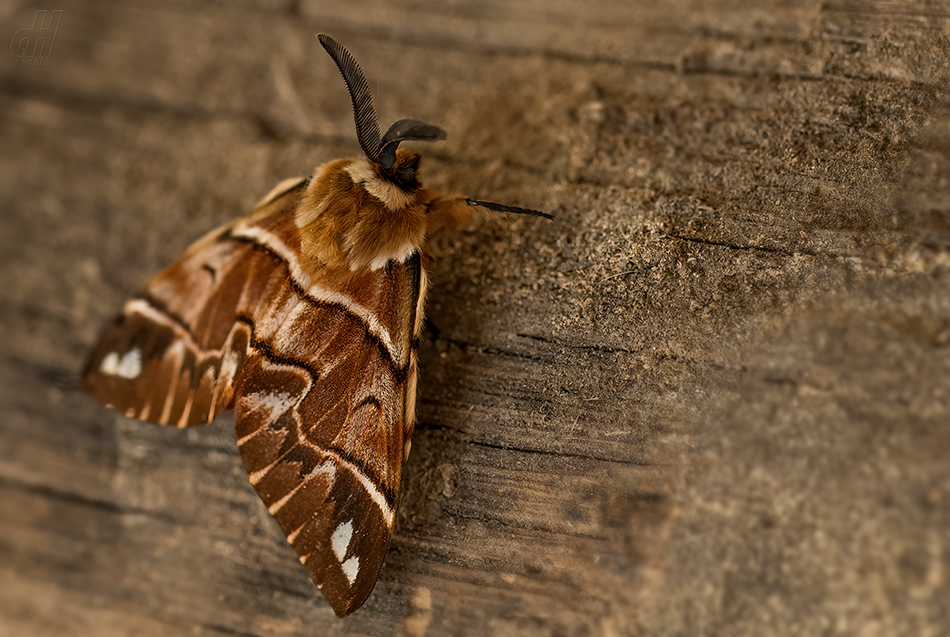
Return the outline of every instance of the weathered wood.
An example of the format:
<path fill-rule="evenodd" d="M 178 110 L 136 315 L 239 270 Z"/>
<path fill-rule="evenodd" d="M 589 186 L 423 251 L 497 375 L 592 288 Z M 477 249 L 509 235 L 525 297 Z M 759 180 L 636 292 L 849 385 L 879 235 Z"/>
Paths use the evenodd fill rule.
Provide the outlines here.
<path fill-rule="evenodd" d="M 0 56 L 0 184 L 5 203 L 0 236 L 0 405 L 0 633 L 21 635 L 604 634 L 938 634 L 950 632 L 950 163 L 950 9 L 939 1 L 683 3 L 488 1 L 421 6 L 361 1 L 201 6 L 67 2 L 48 66 L 22 67 L 14 54 Z M 229 418 L 185 433 L 115 417 L 79 392 L 77 373 L 98 330 L 135 288 L 205 231 L 246 211 L 281 178 L 307 173 L 324 160 L 357 153 L 347 97 L 335 68 L 312 36 L 329 31 L 355 53 L 372 82 L 382 120 L 416 117 L 449 130 L 448 142 L 427 148 L 423 177 L 432 186 L 551 211 L 556 221 L 489 217 L 434 242 L 439 261 L 428 312 L 441 333 L 423 346 L 419 420 L 392 549 L 373 597 L 353 617 L 338 621 L 314 588 L 246 481 Z M 7 13 L 7 35 L 31 25 L 37 6 Z"/>

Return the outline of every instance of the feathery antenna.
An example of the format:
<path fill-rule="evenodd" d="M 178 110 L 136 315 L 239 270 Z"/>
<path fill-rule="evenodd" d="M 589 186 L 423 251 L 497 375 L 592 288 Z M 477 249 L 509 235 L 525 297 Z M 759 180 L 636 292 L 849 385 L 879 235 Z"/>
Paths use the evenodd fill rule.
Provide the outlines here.
<path fill-rule="evenodd" d="M 359 144 L 368 158 L 383 169 L 383 173 L 389 173 L 394 166 L 396 149 L 402 141 L 438 141 L 446 138 L 445 131 L 435 126 L 417 120 L 405 119 L 395 122 L 381 139 L 379 125 L 368 84 L 358 63 L 349 51 L 333 38 L 325 34 L 318 34 L 318 38 L 321 44 L 334 60 L 344 79 L 352 102 Z"/>
<path fill-rule="evenodd" d="M 346 84 L 351 100 L 355 119 L 358 142 L 368 158 L 375 163 L 380 163 L 381 141 L 378 120 L 373 104 L 368 84 L 358 63 L 349 51 L 333 38 L 325 34 L 319 34 L 317 37 L 324 48 L 333 59 L 340 71 Z"/>

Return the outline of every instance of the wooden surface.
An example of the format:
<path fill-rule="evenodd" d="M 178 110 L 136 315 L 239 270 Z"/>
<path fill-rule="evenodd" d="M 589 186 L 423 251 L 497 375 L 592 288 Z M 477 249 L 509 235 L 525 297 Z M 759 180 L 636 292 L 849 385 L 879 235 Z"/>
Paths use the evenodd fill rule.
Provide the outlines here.
<path fill-rule="evenodd" d="M 0 55 L 0 259 L 0 635 L 764 635 L 933 635 L 950 633 L 950 36 L 950 8 L 944 1 L 630 2 L 523 1 L 271 3 L 237 3 L 9 3 L 2 10 L 5 38 L 31 24 L 36 8 L 65 10 L 48 66 L 24 68 L 13 54 Z M 313 36 L 324 30 L 352 49 L 371 81 L 383 125 L 405 116 L 430 121 L 450 131 L 447 142 L 424 148 L 426 185 L 553 212 L 557 220 L 490 218 L 434 242 L 438 263 L 428 312 L 441 334 L 423 345 L 419 418 L 393 544 L 373 597 L 353 617 L 339 621 L 314 588 L 248 484 L 234 442 L 231 416 L 186 433 L 116 417 L 79 392 L 77 374 L 98 331 L 136 288 L 204 232 L 246 211 L 278 181 L 357 150 L 347 97 L 336 70 Z"/>

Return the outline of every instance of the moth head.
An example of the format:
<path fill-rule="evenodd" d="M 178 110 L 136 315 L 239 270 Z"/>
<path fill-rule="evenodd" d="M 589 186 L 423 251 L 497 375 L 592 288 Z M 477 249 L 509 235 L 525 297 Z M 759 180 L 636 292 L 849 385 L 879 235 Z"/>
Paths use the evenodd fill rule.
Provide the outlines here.
<path fill-rule="evenodd" d="M 376 171 L 381 177 L 393 183 L 406 192 L 412 192 L 421 186 L 417 178 L 417 173 L 422 156 L 418 153 L 405 150 L 393 151 L 392 162 L 387 169 L 380 165 L 375 165 Z"/>
<path fill-rule="evenodd" d="M 347 86 L 353 108 L 358 141 L 364 153 L 373 164 L 380 176 L 405 190 L 410 191 L 420 187 L 416 175 L 420 159 L 420 154 L 402 151 L 397 153 L 398 145 L 404 141 L 438 141 L 446 138 L 445 131 L 436 126 L 412 119 L 403 119 L 396 122 L 381 137 L 378 121 L 367 82 L 363 73 L 352 54 L 338 42 L 326 34 L 319 34 L 318 39 L 337 65 Z"/>

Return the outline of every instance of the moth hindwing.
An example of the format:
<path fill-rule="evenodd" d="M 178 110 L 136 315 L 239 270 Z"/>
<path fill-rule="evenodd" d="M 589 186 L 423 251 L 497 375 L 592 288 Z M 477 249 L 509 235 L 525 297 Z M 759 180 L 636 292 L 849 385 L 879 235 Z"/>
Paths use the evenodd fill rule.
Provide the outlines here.
<path fill-rule="evenodd" d="M 83 372 L 83 387 L 96 399 L 129 417 L 181 427 L 210 423 L 223 409 L 235 409 L 237 443 L 253 486 L 337 615 L 344 616 L 359 608 L 373 591 L 392 535 L 403 467 L 408 456 L 415 409 L 418 339 L 422 325 L 429 263 L 425 240 L 438 226 L 458 226 L 470 220 L 472 207 L 541 215 L 534 211 L 437 193 L 422 187 L 417 178 L 420 154 L 398 149 L 402 140 L 443 140 L 443 130 L 416 120 L 399 120 L 382 137 L 365 78 L 352 55 L 331 37 L 319 35 L 320 42 L 335 61 L 349 90 L 364 158 L 335 160 L 319 167 L 311 178 L 284 181 L 258 204 L 251 215 L 211 232 L 148 282 L 104 331 Z"/>

